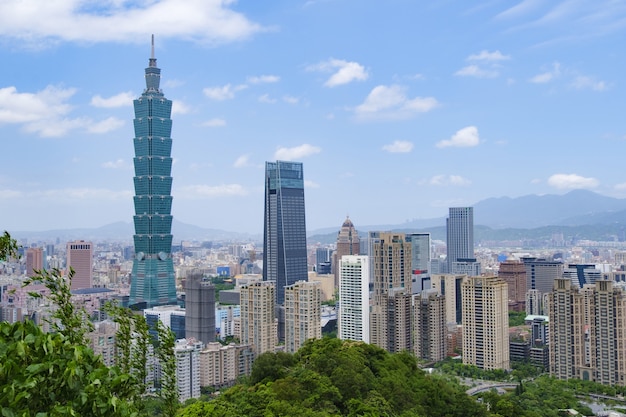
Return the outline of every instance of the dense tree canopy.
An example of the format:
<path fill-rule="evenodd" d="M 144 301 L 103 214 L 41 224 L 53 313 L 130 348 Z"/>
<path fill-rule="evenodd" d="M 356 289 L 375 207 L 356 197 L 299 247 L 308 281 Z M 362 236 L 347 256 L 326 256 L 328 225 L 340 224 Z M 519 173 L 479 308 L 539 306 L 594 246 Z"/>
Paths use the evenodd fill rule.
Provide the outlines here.
<path fill-rule="evenodd" d="M 419 369 L 415 358 L 408 353 L 390 354 L 375 346 L 359 342 L 342 341 L 338 339 L 325 338 L 317 340 L 310 340 L 294 355 L 283 353 L 265 353 L 256 360 L 248 383 L 235 386 L 210 402 L 197 402 L 183 409 L 179 415 L 183 417 L 206 416 L 306 416 L 311 417 L 334 416 L 400 416 L 404 417 L 433 416 L 488 416 L 486 408 L 464 393 L 462 388 L 439 377 L 426 374 Z"/>

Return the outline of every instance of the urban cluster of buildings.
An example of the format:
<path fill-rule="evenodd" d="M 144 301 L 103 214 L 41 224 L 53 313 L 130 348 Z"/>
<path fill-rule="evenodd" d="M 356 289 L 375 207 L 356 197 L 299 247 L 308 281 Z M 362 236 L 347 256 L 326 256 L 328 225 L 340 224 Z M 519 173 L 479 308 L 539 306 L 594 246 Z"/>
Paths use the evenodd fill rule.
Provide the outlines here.
<path fill-rule="evenodd" d="M 461 354 L 464 363 L 487 369 L 510 369 L 512 360 L 530 361 L 560 378 L 582 378 L 609 384 L 626 384 L 626 277 L 624 253 L 615 253 L 614 263 L 564 262 L 563 258 L 514 252 L 478 257 L 474 247 L 473 207 L 450 207 L 446 225 L 446 242 L 434 242 L 429 233 L 371 231 L 361 237 L 349 217 L 343 222 L 334 245 L 306 245 L 303 163 L 283 161 L 265 163 L 264 231 L 261 256 L 253 244 L 232 244 L 224 251 L 202 245 L 173 251 L 172 218 L 171 101 L 163 96 L 154 50 L 145 71 L 146 90 L 134 101 L 135 129 L 133 247 L 120 248 L 119 255 L 95 256 L 93 242 L 73 241 L 66 244 L 64 262 L 55 255 L 54 245 L 29 247 L 24 250 L 25 265 L 2 273 L 31 276 L 37 270 L 55 268 L 75 270 L 71 284 L 76 302 L 86 307 L 98 325 L 89 336 L 92 346 L 108 365 L 116 363 L 116 326 L 104 313 L 104 303 L 113 300 L 144 315 L 155 338 L 158 320 L 173 331 L 177 339 L 175 350 L 180 400 L 199 397 L 201 386 L 221 387 L 231 385 L 241 376 L 249 374 L 255 357 L 266 352 L 296 352 L 306 340 L 322 337 L 322 328 L 336 327 L 338 338 L 374 344 L 390 352 L 410 351 L 428 364 Z M 2 320 L 16 321 L 28 316 L 44 325 L 50 307 L 28 297 L 27 291 L 3 275 L 0 290 Z M 509 329 L 509 311 L 522 311 L 528 314 L 525 327 Z M 234 284 L 235 289 L 217 292 L 208 275 L 219 276 Z M 152 380 L 158 380 L 158 364 L 151 358 Z M 336 307 L 323 307 L 325 301 Z"/>

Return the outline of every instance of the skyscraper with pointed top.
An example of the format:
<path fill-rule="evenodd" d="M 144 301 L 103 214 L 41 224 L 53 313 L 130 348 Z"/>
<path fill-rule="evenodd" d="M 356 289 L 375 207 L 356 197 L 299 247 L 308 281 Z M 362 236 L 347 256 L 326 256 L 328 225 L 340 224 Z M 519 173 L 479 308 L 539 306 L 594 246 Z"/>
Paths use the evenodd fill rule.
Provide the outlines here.
<path fill-rule="evenodd" d="M 135 214 L 133 218 L 135 230 L 134 238 L 135 254 L 131 278 L 130 305 L 145 303 L 147 307 L 176 303 L 175 277 L 171 252 L 172 242 L 171 228 L 172 224 L 171 208 L 172 204 L 171 188 L 172 184 L 171 132 L 172 122 L 171 117 L 172 101 L 165 98 L 160 88 L 160 70 L 157 66 L 154 51 L 154 34 L 149 65 L 145 70 L 146 88 L 140 97 L 134 100 L 134 129 L 135 133 L 134 144 L 135 153 L 134 164 L 135 173 L 134 180 L 135 195 L 134 200 Z"/>

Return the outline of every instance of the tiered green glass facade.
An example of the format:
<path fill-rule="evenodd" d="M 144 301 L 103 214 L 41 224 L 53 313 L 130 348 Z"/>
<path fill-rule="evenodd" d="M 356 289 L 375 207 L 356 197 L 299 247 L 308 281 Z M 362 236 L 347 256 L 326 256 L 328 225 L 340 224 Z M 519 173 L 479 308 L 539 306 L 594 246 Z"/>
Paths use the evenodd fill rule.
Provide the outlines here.
<path fill-rule="evenodd" d="M 160 88 L 160 70 L 156 65 L 156 60 L 153 53 L 149 61 L 149 67 L 145 69 L 146 88 L 141 96 L 134 101 L 134 128 L 135 132 L 134 145 L 135 152 L 134 165 L 135 170 L 134 183 L 135 192 L 134 203 L 135 210 L 134 221 L 135 233 L 134 237 L 135 255 L 131 278 L 130 304 L 146 303 L 147 309 L 156 305 L 176 304 L 175 276 L 171 254 L 172 240 L 171 228 L 172 222 L 171 208 L 172 204 L 171 187 L 172 183 L 171 170 L 172 163 L 171 152 L 172 140 L 170 136 L 172 123 L 171 116 L 172 102 L 165 98 Z"/>

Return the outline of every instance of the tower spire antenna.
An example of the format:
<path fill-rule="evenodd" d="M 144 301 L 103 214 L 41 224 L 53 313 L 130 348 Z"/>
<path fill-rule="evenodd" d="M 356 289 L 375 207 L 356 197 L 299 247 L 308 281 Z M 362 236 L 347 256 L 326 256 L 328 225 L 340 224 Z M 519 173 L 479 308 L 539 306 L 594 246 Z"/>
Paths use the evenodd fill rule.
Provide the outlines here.
<path fill-rule="evenodd" d="M 149 61 L 149 67 L 156 67 L 156 61 L 154 49 L 154 34 L 152 34 L 151 39 L 151 55 Z"/>

